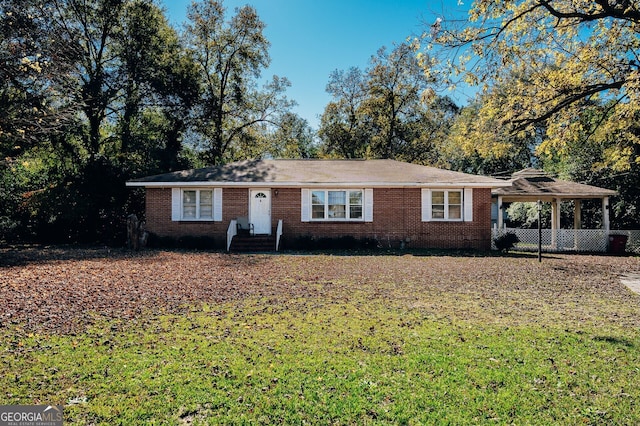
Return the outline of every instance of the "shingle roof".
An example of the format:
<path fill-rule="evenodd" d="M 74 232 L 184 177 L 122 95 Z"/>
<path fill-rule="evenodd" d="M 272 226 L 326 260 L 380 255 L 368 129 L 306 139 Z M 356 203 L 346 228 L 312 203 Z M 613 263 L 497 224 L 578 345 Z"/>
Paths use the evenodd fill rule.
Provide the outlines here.
<path fill-rule="evenodd" d="M 617 195 L 616 191 L 611 190 L 589 185 L 566 181 L 554 178 L 549 176 L 541 170 L 533 169 L 525 169 L 521 171 L 513 174 L 513 179 L 510 181 L 512 185 L 508 187 L 497 188 L 492 191 L 493 194 L 511 198 L 553 197 L 564 198 L 598 198 Z"/>
<path fill-rule="evenodd" d="M 246 160 L 215 167 L 180 171 L 136 179 L 127 183 L 128 186 L 200 186 L 205 185 L 228 186 L 255 186 L 262 185 L 275 186 L 344 186 L 349 185 L 386 186 L 466 186 L 494 188 L 510 184 L 497 179 L 391 160 L 317 160 Z"/>

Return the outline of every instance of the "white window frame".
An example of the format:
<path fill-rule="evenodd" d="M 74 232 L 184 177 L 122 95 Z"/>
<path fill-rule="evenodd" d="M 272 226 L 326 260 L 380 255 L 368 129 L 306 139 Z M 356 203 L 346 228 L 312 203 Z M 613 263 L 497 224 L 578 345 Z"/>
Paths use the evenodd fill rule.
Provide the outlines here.
<path fill-rule="evenodd" d="M 309 189 L 310 221 L 321 222 L 331 221 L 332 222 L 365 222 L 365 190 L 357 188 L 357 189 L 352 188 L 346 189 L 314 189 Z M 341 192 L 345 193 L 345 217 L 336 217 L 338 218 L 329 217 L 329 192 Z M 324 192 L 324 218 L 313 218 L 313 192 Z M 361 212 L 360 217 L 351 218 L 351 209 L 350 198 L 351 192 L 359 192 L 361 196 L 361 204 L 352 206 L 361 206 Z"/>
<path fill-rule="evenodd" d="M 213 221 L 213 188 L 205 188 L 201 189 L 191 188 L 182 188 L 181 191 L 181 221 Z M 185 217 L 185 209 L 184 196 L 185 192 L 195 192 L 195 217 Z M 207 217 L 201 217 L 202 204 L 201 203 L 201 196 L 202 192 L 209 192 L 211 195 L 211 215 Z"/>
<path fill-rule="evenodd" d="M 172 221 L 197 222 L 207 222 L 222 221 L 222 188 L 215 188 L 208 187 L 204 188 L 172 188 Z M 194 191 L 196 195 L 196 204 L 195 202 L 196 213 L 196 217 L 185 217 L 184 212 L 184 193 L 187 191 Z M 211 192 L 211 200 L 212 204 L 210 217 L 200 217 L 201 211 L 201 193 L 204 191 Z"/>
<path fill-rule="evenodd" d="M 469 222 L 473 221 L 473 188 L 433 188 L 431 189 L 422 189 L 422 221 L 447 222 Z M 437 218 L 433 217 L 433 192 L 444 192 L 444 218 Z M 451 218 L 449 210 L 449 193 L 456 193 L 460 194 L 460 218 Z"/>
<path fill-rule="evenodd" d="M 443 189 L 435 189 L 431 191 L 431 217 L 433 221 L 463 221 L 463 191 L 457 189 L 453 190 Z M 434 198 L 435 193 L 443 193 L 444 197 L 443 204 L 438 204 L 444 206 L 443 217 L 441 218 L 437 218 L 433 216 L 435 206 L 433 196 Z M 451 217 L 450 206 L 451 206 L 449 197 L 451 193 L 460 195 L 459 196 L 460 203 L 455 205 L 459 207 L 459 217 Z"/>

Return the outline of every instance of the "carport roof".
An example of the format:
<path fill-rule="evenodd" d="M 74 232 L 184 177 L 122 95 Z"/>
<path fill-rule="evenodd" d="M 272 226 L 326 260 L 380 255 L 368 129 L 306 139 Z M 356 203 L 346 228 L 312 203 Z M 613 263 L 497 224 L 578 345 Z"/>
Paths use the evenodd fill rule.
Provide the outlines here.
<path fill-rule="evenodd" d="M 601 198 L 618 195 L 616 191 L 589 185 L 566 181 L 554 178 L 549 176 L 543 171 L 529 168 L 513 174 L 510 186 L 503 187 L 494 189 L 491 194 L 501 196 L 504 201 L 534 201 L 538 199 L 561 198 L 578 199 Z"/>

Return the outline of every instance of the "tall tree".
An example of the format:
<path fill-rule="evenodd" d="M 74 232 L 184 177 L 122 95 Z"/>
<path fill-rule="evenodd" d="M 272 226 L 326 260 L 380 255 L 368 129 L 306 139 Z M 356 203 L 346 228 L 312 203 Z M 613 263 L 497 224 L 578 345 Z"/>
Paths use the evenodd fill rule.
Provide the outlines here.
<path fill-rule="evenodd" d="M 78 46 L 65 35 L 64 28 L 49 20 L 47 15 L 40 12 L 52 5 L 48 1 L 8 0 L 0 0 L 0 164 L 23 153 L 40 140 L 62 132 L 67 125 L 74 120 L 74 108 L 62 100 L 61 95 L 69 73 L 73 71 L 73 58 L 77 53 Z"/>
<path fill-rule="evenodd" d="M 364 73 L 358 68 L 353 67 L 348 70 L 336 70 L 331 73 L 326 89 L 333 99 L 326 107 L 321 119 L 321 124 L 319 132 L 319 136 L 323 142 L 325 152 L 330 155 L 336 155 L 343 158 L 361 158 L 365 156 L 371 137 L 371 129 L 367 126 L 361 109 L 367 96 L 367 92 Z"/>
<path fill-rule="evenodd" d="M 189 66 L 179 44 L 177 35 L 153 0 L 46 0 L 39 8 L 39 16 L 46 16 L 53 27 L 60 28 L 60 37 L 76 46 L 74 57 L 67 57 L 69 70 L 65 84 L 60 91 L 58 100 L 75 106 L 82 127 L 78 143 L 61 146 L 75 158 L 77 163 L 92 162 L 101 157 L 114 159 L 119 156 L 128 156 L 137 151 L 144 151 L 148 148 L 135 142 L 136 137 L 133 130 L 134 122 L 144 109 L 156 108 L 166 112 L 167 119 L 172 119 L 182 110 L 183 120 L 189 107 L 189 100 L 197 95 L 197 89 L 190 81 Z"/>
<path fill-rule="evenodd" d="M 567 140 L 562 153 L 554 155 L 546 155 L 541 158 L 545 169 L 570 180 L 608 188 L 616 190 L 620 195 L 611 199 L 611 221 L 614 229 L 637 229 L 640 224 L 640 163 L 632 162 L 625 171 L 615 170 L 604 166 L 618 148 L 618 134 L 614 133 L 610 134 L 605 138 L 592 138 L 588 136 L 598 124 L 603 113 L 611 109 L 608 103 L 595 102 L 582 113 L 580 127 L 583 135 Z M 594 206 L 584 202 L 583 209 L 583 216 L 585 225 L 597 228 L 599 224 L 593 221 L 601 218 L 599 202 Z M 636 124 L 625 130 L 640 136 L 640 112 L 633 118 Z M 640 156 L 640 145 L 633 145 L 633 156 Z"/>
<path fill-rule="evenodd" d="M 287 111 L 292 104 L 282 95 L 290 84 L 286 78 L 275 77 L 260 90 L 256 87 L 262 72 L 271 62 L 268 53 L 269 43 L 263 33 L 264 25 L 253 7 L 247 6 L 237 9 L 235 14 L 229 21 L 225 21 L 225 9 L 221 2 L 213 0 L 192 3 L 188 13 L 189 23 L 185 31 L 186 42 L 198 67 L 201 80 L 202 96 L 196 108 L 196 127 L 205 140 L 205 160 L 212 165 L 226 161 L 225 155 L 235 142 L 249 138 L 259 125 L 266 123 L 277 125 L 279 114 Z"/>
<path fill-rule="evenodd" d="M 474 101 L 462 109 L 455 118 L 448 136 L 442 140 L 438 149 L 442 161 L 451 168 L 472 173 L 495 174 L 499 173 L 508 174 L 526 167 L 537 166 L 539 162 L 535 152 L 544 137 L 545 129 L 540 123 L 532 127 L 532 131 L 512 133 L 509 129 L 502 125 L 501 107 L 505 101 L 505 94 L 500 87 L 493 87 L 486 93 L 479 94 Z"/>
<path fill-rule="evenodd" d="M 356 68 L 332 73 L 326 90 L 333 95 L 333 100 L 328 104 L 322 117 L 319 133 L 323 143 L 322 148 L 326 155 L 348 158 L 366 157 L 381 158 L 391 158 L 430 165 L 436 162 L 434 150 L 437 141 L 445 137 L 458 108 L 450 99 L 436 96 L 430 89 L 431 80 L 425 76 L 413 47 L 406 43 L 395 46 L 393 50 L 381 49 L 372 57 L 371 62 L 365 73 Z"/>
<path fill-rule="evenodd" d="M 428 81 L 420 67 L 414 51 L 410 45 L 404 43 L 397 46 L 390 52 L 383 48 L 379 49 L 376 56 L 372 57 L 371 63 L 367 77 L 368 96 L 365 107 L 371 119 L 370 123 L 374 129 L 372 140 L 372 148 L 381 158 L 393 158 L 407 150 L 412 141 L 419 137 L 422 105 L 421 104 L 422 94 L 427 88 Z"/>
<path fill-rule="evenodd" d="M 274 131 L 270 132 L 267 138 L 268 151 L 269 155 L 275 158 L 313 158 L 317 157 L 317 150 L 316 137 L 315 133 L 306 120 L 293 113 L 286 113 L 282 118 L 278 126 Z"/>
<path fill-rule="evenodd" d="M 117 130 L 120 155 L 138 156 L 147 169 L 142 172 L 175 170 L 181 166 L 179 158 L 182 149 L 181 138 L 187 128 L 189 115 L 199 95 L 199 89 L 195 65 L 182 47 L 177 34 L 157 5 L 149 1 L 137 0 L 127 4 L 122 17 L 122 32 L 117 41 L 117 49 L 120 60 L 118 83 L 121 88 L 121 99 L 115 107 L 118 126 Z"/>
<path fill-rule="evenodd" d="M 116 42 L 122 31 L 122 16 L 125 0 L 98 0 L 94 2 L 79 0 L 52 0 L 51 18 L 66 30 L 65 38 L 73 41 L 79 45 L 79 54 L 74 64 L 76 68 L 74 79 L 68 88 L 69 97 L 76 100 L 87 124 L 87 129 L 82 138 L 82 147 L 91 162 L 102 153 L 104 138 L 101 130 L 107 117 L 113 110 L 112 106 L 120 94 L 117 82 L 120 62 L 115 48 Z"/>
<path fill-rule="evenodd" d="M 614 132 L 620 135 L 616 148 L 606 160 L 609 165 L 618 169 L 625 169 L 638 159 L 634 146 L 640 143 L 638 136 L 629 130 L 633 118 L 640 107 L 640 58 L 638 54 L 640 46 L 640 6 L 637 1 L 597 0 L 593 1 L 573 0 L 477 0 L 470 11 L 470 22 L 461 27 L 453 21 L 439 21 L 432 26 L 427 36 L 434 39 L 437 46 L 445 46 L 455 57 L 449 57 L 447 74 L 461 76 L 469 83 L 503 87 L 507 93 L 500 107 L 501 124 L 516 132 L 529 129 L 538 122 L 547 126 L 547 137 L 539 147 L 539 151 L 561 151 L 572 134 L 582 133 L 579 116 L 595 99 L 610 100 L 608 110 L 602 112 L 597 122 L 601 135 Z M 467 52 L 459 61 L 461 47 Z"/>
<path fill-rule="evenodd" d="M 120 223 L 126 212 L 139 210 L 141 200 L 124 187 L 124 182 L 133 176 L 175 168 L 179 156 L 181 133 L 185 130 L 191 99 L 196 98 L 198 91 L 189 57 L 183 53 L 177 36 L 153 0 L 40 0 L 25 3 L 25 17 L 9 12 L 8 18 L 19 16 L 29 18 L 32 28 L 50 28 L 51 32 L 22 32 L 35 40 L 28 43 L 30 55 L 21 57 L 15 47 L 27 40 L 19 34 L 0 48 L 0 55 L 23 63 L 25 74 L 15 82 L 30 83 L 29 91 L 39 103 L 52 108 L 37 108 L 47 120 L 64 125 L 64 131 L 40 132 L 28 151 L 22 150 L 25 175 L 31 180 L 23 185 L 25 214 L 22 222 L 32 221 L 39 236 L 47 234 L 54 240 L 90 240 L 117 235 L 123 228 Z M 68 120 L 60 119 L 62 111 Z M 34 179 L 36 175 L 47 177 Z"/>

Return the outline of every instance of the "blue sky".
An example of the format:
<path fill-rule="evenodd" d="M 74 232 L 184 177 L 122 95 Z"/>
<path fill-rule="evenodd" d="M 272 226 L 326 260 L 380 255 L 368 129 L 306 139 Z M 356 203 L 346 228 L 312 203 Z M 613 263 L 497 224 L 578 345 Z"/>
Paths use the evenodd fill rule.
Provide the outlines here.
<path fill-rule="evenodd" d="M 249 4 L 255 7 L 261 20 L 266 24 L 265 35 L 272 45 L 270 49 L 271 65 L 262 75 L 266 78 L 276 75 L 288 78 L 292 84 L 286 95 L 298 103 L 295 112 L 308 121 L 311 126 L 317 129 L 319 118 L 330 98 L 325 89 L 330 73 L 336 69 L 347 69 L 355 65 L 364 70 L 368 65 L 370 59 L 381 46 L 392 47 L 394 43 L 400 43 L 410 36 L 419 34 L 425 29 L 424 22 L 431 23 L 438 17 L 464 16 L 464 5 L 459 5 L 457 0 L 243 0 L 226 0 L 223 4 L 231 14 L 235 8 Z M 191 0 L 163 0 L 170 21 L 179 29 L 186 18 L 186 12 Z M 459 104 L 466 103 L 466 99 L 459 94 L 450 94 Z"/>

